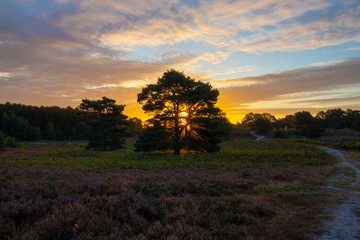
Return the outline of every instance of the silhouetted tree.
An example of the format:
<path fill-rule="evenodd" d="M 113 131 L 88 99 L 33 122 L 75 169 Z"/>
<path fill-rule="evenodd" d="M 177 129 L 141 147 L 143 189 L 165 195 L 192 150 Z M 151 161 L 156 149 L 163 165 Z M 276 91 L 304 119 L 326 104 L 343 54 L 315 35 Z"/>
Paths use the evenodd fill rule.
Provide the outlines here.
<path fill-rule="evenodd" d="M 346 119 L 346 112 L 339 108 L 335 108 L 337 109 L 330 109 L 326 111 L 320 111 L 317 115 L 316 117 L 320 119 L 324 122 L 324 127 L 337 129 L 341 129 L 345 127 L 346 127 L 346 122 L 345 117 Z"/>
<path fill-rule="evenodd" d="M 31 141 L 37 140 L 41 138 L 41 130 L 37 127 L 35 127 L 30 125 L 28 120 L 23 118 L 24 117 L 19 117 L 12 113 L 9 115 L 5 112 L 4 112 L 1 119 L 1 126 L 3 131 L 6 135 L 15 137 L 18 140 L 22 141 L 26 140 Z"/>
<path fill-rule="evenodd" d="M 44 134 L 44 138 L 48 140 L 52 140 L 56 139 L 56 132 L 54 124 L 52 122 L 48 122 L 46 126 L 46 129 Z"/>
<path fill-rule="evenodd" d="M 136 146 L 143 146 L 145 143 L 144 139 L 150 138 L 145 135 L 158 134 L 162 142 L 152 148 L 155 150 L 160 148 L 173 149 L 174 154 L 180 154 L 181 149 L 189 149 L 199 151 L 216 151 L 219 149 L 218 145 L 221 141 L 221 137 L 226 134 L 226 124 L 230 125 L 222 111 L 215 106 L 219 93 L 218 89 L 213 89 L 210 84 L 194 80 L 180 72 L 176 71 L 172 69 L 165 72 L 162 77 L 158 79 L 157 83 L 148 85 L 138 95 L 138 102 L 143 105 L 143 110 L 147 113 L 153 115 L 152 123 L 138 140 Z M 140 151 L 142 149 L 151 149 L 146 147 L 139 147 L 135 150 Z M 159 133 L 163 131 L 167 132 L 164 137 Z"/>
<path fill-rule="evenodd" d="M 93 100 L 83 99 L 79 107 L 80 113 L 87 121 L 90 127 L 90 131 L 88 135 L 89 142 L 87 148 L 92 148 L 101 150 L 105 150 L 109 149 L 111 150 L 116 149 L 123 148 L 125 143 L 126 131 L 128 125 L 127 116 L 122 113 L 124 109 L 125 105 L 117 105 L 115 100 L 104 97 L 100 100 Z"/>
<path fill-rule="evenodd" d="M 270 130 L 272 129 L 274 122 L 275 124 L 276 119 L 274 116 L 268 113 L 258 114 L 260 113 L 251 113 L 253 112 L 246 114 L 243 120 L 242 119 L 242 124 L 244 127 L 246 129 L 254 131 L 260 134 L 265 134 Z"/>
<path fill-rule="evenodd" d="M 349 128 L 357 130 L 360 130 L 360 112 L 359 110 L 355 110 L 347 109 L 345 115 L 346 126 Z"/>
<path fill-rule="evenodd" d="M 166 129 L 162 126 L 160 122 L 156 120 L 155 121 L 149 120 L 148 123 L 149 124 L 144 130 L 138 138 L 134 146 L 136 152 L 150 152 L 156 150 L 165 150 L 169 147 L 168 144 L 171 141 L 167 133 Z"/>
<path fill-rule="evenodd" d="M 134 118 L 129 118 L 129 132 L 131 136 L 135 136 L 140 134 L 142 132 L 143 128 L 142 120 L 136 117 L 132 117 Z"/>
<path fill-rule="evenodd" d="M 222 138 L 229 136 L 232 130 L 232 126 L 226 117 L 225 113 L 218 108 L 205 108 L 207 109 L 200 110 L 196 117 L 192 120 L 193 124 L 194 134 L 188 134 L 184 139 L 185 144 L 189 150 L 202 150 L 208 152 L 215 152 L 220 150 L 220 146 L 217 144 L 222 142 Z"/>
<path fill-rule="evenodd" d="M 26 135 L 27 137 L 26 136 L 27 139 L 25 140 L 34 141 L 41 139 L 42 137 L 41 131 L 39 127 L 29 126 L 29 129 L 28 127 Z"/>
<path fill-rule="evenodd" d="M 309 137 L 319 137 L 324 130 L 321 123 L 319 119 L 313 117 L 310 112 L 306 111 L 301 111 L 303 112 L 296 112 L 294 115 L 292 122 L 292 127 L 296 129 L 297 133 L 297 134 Z"/>
<path fill-rule="evenodd" d="M 275 129 L 273 132 L 273 138 L 286 138 L 286 131 L 282 129 Z"/>
<path fill-rule="evenodd" d="M 287 130 L 288 129 L 291 127 L 291 122 L 290 122 L 284 118 L 281 118 L 277 119 L 273 125 L 275 129 Z"/>

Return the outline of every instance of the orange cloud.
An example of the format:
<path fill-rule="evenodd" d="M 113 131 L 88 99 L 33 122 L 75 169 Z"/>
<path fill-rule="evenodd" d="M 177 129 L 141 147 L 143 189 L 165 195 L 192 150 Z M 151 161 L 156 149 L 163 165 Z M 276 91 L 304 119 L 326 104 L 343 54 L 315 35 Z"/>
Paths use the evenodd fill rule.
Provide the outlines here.
<path fill-rule="evenodd" d="M 117 99 L 119 103 L 127 105 L 126 109 L 135 114 L 141 114 L 140 106 L 136 102 L 136 95 L 146 84 L 154 82 L 165 71 L 170 68 L 175 68 L 204 81 L 208 81 L 220 90 L 220 105 L 234 118 L 253 109 L 268 109 L 278 107 L 295 109 L 302 105 L 311 108 L 322 106 L 331 99 L 334 106 L 354 106 L 357 94 L 348 89 L 358 89 L 360 72 L 359 59 L 347 59 L 340 62 L 320 63 L 307 68 L 265 75 L 226 79 L 228 74 L 250 72 L 257 66 L 223 66 L 218 69 L 212 66 L 225 64 L 238 50 L 253 53 L 277 51 L 298 51 L 345 43 L 351 41 L 360 42 L 360 4 L 355 1 L 342 1 L 340 8 L 333 8 L 332 1 L 322 0 L 285 1 L 271 0 L 236 1 L 209 1 L 107 0 L 85 0 L 79 1 L 57 0 L 48 3 L 49 8 L 41 8 L 42 4 L 36 4 L 38 0 L 22 2 L 6 0 L 0 2 L 2 21 L 0 27 L 0 102 L 8 101 L 39 105 L 77 106 L 82 98 L 99 98 L 105 95 Z M 335 93 L 330 91 L 335 88 L 343 91 Z M 357 46 L 348 50 L 358 50 Z M 312 98 L 319 94 L 319 99 Z"/>
<path fill-rule="evenodd" d="M 267 74 L 259 76 L 237 79 L 223 80 L 224 83 L 228 83 L 231 87 L 224 87 L 220 88 L 220 104 L 230 116 L 230 119 L 238 119 L 237 115 L 245 112 L 256 111 L 265 111 L 272 112 L 272 110 L 285 109 L 286 113 L 290 113 L 291 109 L 321 109 L 338 107 L 359 109 L 358 102 L 360 95 L 360 83 L 358 77 L 360 74 L 360 58 L 348 59 L 332 65 L 326 65 L 319 67 L 311 67 L 289 71 L 285 71 L 277 74 Z M 242 82 L 250 82 L 251 84 L 242 86 Z M 238 87 L 232 84 L 240 84 Z"/>

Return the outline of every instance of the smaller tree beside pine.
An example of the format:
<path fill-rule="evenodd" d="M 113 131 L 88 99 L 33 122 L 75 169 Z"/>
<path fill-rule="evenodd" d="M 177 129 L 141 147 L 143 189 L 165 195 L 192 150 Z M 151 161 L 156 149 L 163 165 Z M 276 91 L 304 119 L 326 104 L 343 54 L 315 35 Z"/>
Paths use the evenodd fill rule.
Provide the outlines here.
<path fill-rule="evenodd" d="M 113 150 L 123 148 L 125 143 L 125 138 L 127 135 L 127 131 L 128 123 L 127 116 L 123 114 L 124 109 L 126 105 L 118 105 L 115 100 L 104 97 L 100 100 L 93 100 L 83 99 L 82 102 L 78 108 L 80 113 L 85 119 L 90 128 L 87 135 L 89 142 L 87 148 L 90 148 L 104 151 L 107 150 Z"/>

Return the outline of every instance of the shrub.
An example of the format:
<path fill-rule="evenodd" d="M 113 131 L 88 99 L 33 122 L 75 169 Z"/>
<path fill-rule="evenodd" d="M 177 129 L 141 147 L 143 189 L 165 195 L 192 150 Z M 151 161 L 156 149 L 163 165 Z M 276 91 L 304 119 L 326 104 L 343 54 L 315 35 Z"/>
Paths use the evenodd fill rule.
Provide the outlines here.
<path fill-rule="evenodd" d="M 345 142 L 341 142 L 334 144 L 334 146 L 340 148 L 350 150 L 360 150 L 360 141 L 343 141 Z"/>
<path fill-rule="evenodd" d="M 242 172 L 242 176 L 245 178 L 252 176 L 251 175 L 248 170 L 249 169 L 244 169 Z"/>
<path fill-rule="evenodd" d="M 280 129 L 275 129 L 277 130 L 274 130 L 273 134 L 273 138 L 286 138 L 286 132 L 284 130 Z"/>
<path fill-rule="evenodd" d="M 13 137 L 9 136 L 8 138 L 7 136 L 6 142 L 7 140 L 6 146 L 10 148 L 16 148 L 18 145 L 16 139 Z"/>
<path fill-rule="evenodd" d="M 5 133 L 4 134 L 1 130 L 0 133 L 0 150 L 3 151 L 6 149 L 7 143 L 7 139 Z"/>
<path fill-rule="evenodd" d="M 8 147 L 13 148 L 17 147 L 17 143 L 15 138 L 10 136 L 6 136 L 6 134 L 4 132 L 0 131 L 0 151 L 3 151 L 7 149 Z"/>
<path fill-rule="evenodd" d="M 50 181 L 54 181 L 59 180 L 59 177 L 57 175 L 49 173 L 46 177 L 45 179 Z"/>

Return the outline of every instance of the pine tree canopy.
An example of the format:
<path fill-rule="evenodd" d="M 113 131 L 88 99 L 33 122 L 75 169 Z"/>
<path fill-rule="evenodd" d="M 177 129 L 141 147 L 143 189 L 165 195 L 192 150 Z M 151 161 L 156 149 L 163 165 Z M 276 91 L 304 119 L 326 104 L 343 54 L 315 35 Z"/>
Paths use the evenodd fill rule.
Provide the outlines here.
<path fill-rule="evenodd" d="M 138 95 L 138 102 L 143 105 L 142 107 L 144 111 L 153 117 L 149 123 L 148 127 L 139 138 L 135 146 L 137 151 L 145 151 L 165 149 L 172 149 L 175 154 L 179 154 L 182 149 L 211 152 L 219 150 L 218 144 L 221 142 L 221 138 L 226 134 L 229 123 L 224 113 L 215 105 L 218 99 L 219 91 L 215 89 L 208 83 L 204 83 L 193 79 L 181 72 L 172 69 L 165 72 L 161 78 L 159 78 L 156 84 L 148 84 Z M 157 137 L 157 144 L 151 143 L 151 136 Z"/>
<path fill-rule="evenodd" d="M 123 148 L 125 141 L 127 126 L 128 125 L 127 116 L 122 113 L 124 111 L 125 105 L 117 105 L 115 100 L 104 97 L 100 100 L 93 100 L 83 99 L 79 107 L 80 113 L 87 121 L 90 127 L 90 131 L 88 135 L 89 143 L 87 147 L 102 150 L 111 150 L 116 149 Z"/>

